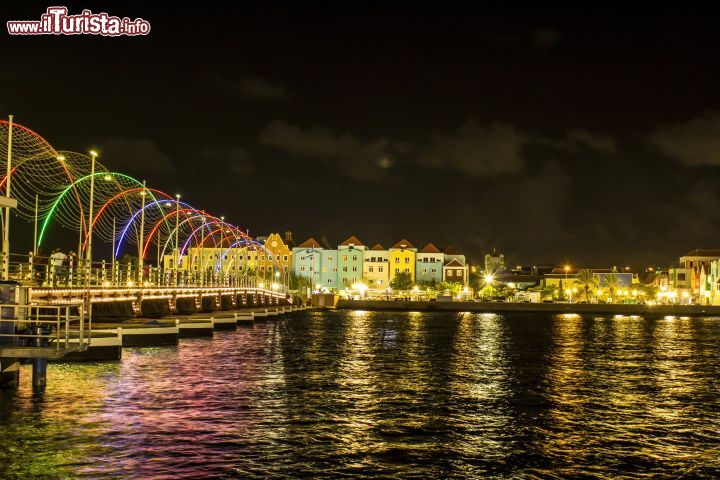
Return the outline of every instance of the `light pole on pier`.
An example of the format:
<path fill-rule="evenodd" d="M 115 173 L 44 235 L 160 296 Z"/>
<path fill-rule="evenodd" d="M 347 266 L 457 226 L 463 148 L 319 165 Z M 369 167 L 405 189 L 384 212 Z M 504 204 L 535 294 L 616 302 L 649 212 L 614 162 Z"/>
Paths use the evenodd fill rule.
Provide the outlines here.
<path fill-rule="evenodd" d="M 178 279 L 179 273 L 179 255 L 180 251 L 179 242 L 179 211 L 180 201 L 181 195 L 176 193 L 176 218 L 175 239 L 175 243 L 173 253 L 173 261 L 175 272 L 175 282 L 176 284 Z"/>
<path fill-rule="evenodd" d="M 90 189 L 89 214 L 88 219 L 88 243 L 86 258 L 86 282 L 89 282 L 92 269 L 92 251 L 93 215 L 94 193 L 94 182 L 96 158 L 98 154 L 95 150 L 91 150 L 90 153 L 92 159 L 91 164 Z"/>
<path fill-rule="evenodd" d="M 111 281 L 113 285 L 115 285 L 116 255 L 116 218 L 117 217 L 113 216 L 113 225 L 112 229 L 113 231 L 112 236 L 111 269 Z"/>
<path fill-rule="evenodd" d="M 6 181 L 5 196 L 7 202 L 4 211 L 3 240 L 2 244 L 3 250 L 3 280 L 8 280 L 9 276 L 10 249 L 9 244 L 10 212 L 10 205 L 9 207 L 11 188 L 12 156 L 12 141 L 13 115 L 9 115 L 8 130 L 7 164 L 6 175 Z"/>
<path fill-rule="evenodd" d="M 35 199 L 34 221 L 33 252 L 33 259 L 37 254 L 37 238 L 38 216 L 38 208 L 39 196 L 36 192 Z"/>
<path fill-rule="evenodd" d="M 221 228 L 220 249 L 220 259 L 219 257 L 220 273 L 224 273 L 223 270 L 223 257 L 224 257 L 223 253 L 224 229 L 224 216 L 220 216 L 221 222 Z"/>
<path fill-rule="evenodd" d="M 143 278 L 143 254 L 142 250 L 144 239 L 145 208 L 146 196 L 146 182 L 147 181 L 143 180 L 143 185 L 141 193 L 142 198 L 141 221 L 139 236 L 138 249 L 138 280 L 140 284 L 139 286 L 142 286 Z"/>

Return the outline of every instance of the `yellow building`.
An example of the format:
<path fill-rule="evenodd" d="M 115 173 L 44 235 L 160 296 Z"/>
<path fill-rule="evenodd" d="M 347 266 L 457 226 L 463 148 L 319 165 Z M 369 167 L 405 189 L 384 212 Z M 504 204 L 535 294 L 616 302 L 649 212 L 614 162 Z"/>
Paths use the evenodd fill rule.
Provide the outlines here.
<path fill-rule="evenodd" d="M 287 244 L 286 244 L 278 233 L 272 233 L 267 238 L 264 244 L 270 255 L 270 259 L 274 258 L 275 261 L 280 265 L 284 266 L 287 271 L 292 267 L 292 252 Z"/>
<path fill-rule="evenodd" d="M 179 270 L 198 271 L 221 271 L 225 273 L 243 274 L 248 271 L 252 273 L 263 274 L 267 272 L 273 272 L 275 268 L 274 259 L 279 256 L 279 263 L 286 265 L 290 258 L 290 253 L 281 253 L 284 251 L 277 244 L 274 252 L 268 252 L 261 247 L 254 246 L 250 248 L 246 246 L 229 248 L 211 247 L 200 248 L 196 247 L 188 248 L 187 252 L 182 257 L 179 263 Z M 163 264 L 165 269 L 172 270 L 174 263 L 174 255 L 164 255 Z"/>
<path fill-rule="evenodd" d="M 385 249 L 382 245 L 376 244 L 371 249 L 363 251 L 363 277 L 368 283 L 369 289 L 378 289 L 385 290 L 389 284 L 389 251 Z"/>
<path fill-rule="evenodd" d="M 402 272 L 409 273 L 413 282 L 415 281 L 416 275 L 416 259 L 417 249 L 410 242 L 405 239 L 403 239 L 390 248 L 389 253 L 389 257 L 390 281 L 392 281 L 397 274 Z"/>

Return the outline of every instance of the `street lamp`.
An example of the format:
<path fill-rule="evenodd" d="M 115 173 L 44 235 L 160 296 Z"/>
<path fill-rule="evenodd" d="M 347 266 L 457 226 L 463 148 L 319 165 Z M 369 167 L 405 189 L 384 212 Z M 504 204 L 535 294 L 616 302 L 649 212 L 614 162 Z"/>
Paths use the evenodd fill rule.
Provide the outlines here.
<path fill-rule="evenodd" d="M 144 241 L 145 209 L 146 205 L 146 181 L 143 179 L 142 188 L 140 195 L 142 199 L 141 217 L 139 233 L 138 252 L 138 277 L 139 285 L 142 286 L 143 274 L 143 265 L 144 261 L 143 250 L 142 248 Z"/>
<path fill-rule="evenodd" d="M 179 211 L 180 201 L 181 195 L 176 193 L 176 218 L 175 239 L 175 243 L 173 252 L 173 256 L 175 273 L 175 282 L 177 285 L 178 278 L 179 258 Z"/>
<path fill-rule="evenodd" d="M 88 223 L 88 243 L 86 259 L 87 265 L 86 272 L 87 270 L 86 282 L 89 281 L 92 268 L 92 241 L 93 225 L 92 218 L 93 220 L 94 188 L 95 166 L 98 153 L 94 150 L 90 150 L 89 153 L 92 159 L 91 164 L 90 189 L 89 214 Z"/>
<path fill-rule="evenodd" d="M 5 197 L 8 204 L 4 209 L 3 242 L 2 240 L 3 254 L 3 280 L 9 280 L 9 275 L 10 250 L 9 241 L 10 209 L 9 205 L 10 201 L 12 164 L 12 147 L 13 115 L 9 115 L 8 130 L 6 176 Z"/>

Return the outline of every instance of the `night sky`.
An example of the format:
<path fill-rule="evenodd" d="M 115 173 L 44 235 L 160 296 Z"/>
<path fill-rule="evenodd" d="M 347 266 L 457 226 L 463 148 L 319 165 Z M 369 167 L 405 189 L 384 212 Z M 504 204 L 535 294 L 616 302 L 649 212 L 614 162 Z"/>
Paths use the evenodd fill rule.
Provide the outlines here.
<path fill-rule="evenodd" d="M 68 6 L 73 14 L 82 9 L 149 20 L 153 29 L 148 37 L 108 38 L 89 36 L 10 37 L 0 33 L 0 113 L 41 133 L 58 149 L 85 151 L 96 146 L 106 167 L 127 173 L 218 215 L 259 235 L 290 228 L 298 242 L 312 235 L 336 244 L 352 234 L 370 245 L 381 241 L 386 247 L 405 237 L 419 247 L 429 240 L 441 245 L 452 243 L 475 260 L 494 246 L 516 264 L 568 262 L 590 266 L 668 264 L 695 247 L 720 247 L 720 32 L 716 12 L 603 12 L 583 10 L 578 4 L 561 10 L 487 7 L 439 9 L 414 6 L 341 8 L 334 3 L 291 9 L 264 1 L 261 7 L 238 1 L 236 9 L 204 2 L 192 7 L 153 7 L 117 1 Z M 0 9 L 3 26 L 7 19 L 37 19 L 52 3 L 4 2 Z"/>

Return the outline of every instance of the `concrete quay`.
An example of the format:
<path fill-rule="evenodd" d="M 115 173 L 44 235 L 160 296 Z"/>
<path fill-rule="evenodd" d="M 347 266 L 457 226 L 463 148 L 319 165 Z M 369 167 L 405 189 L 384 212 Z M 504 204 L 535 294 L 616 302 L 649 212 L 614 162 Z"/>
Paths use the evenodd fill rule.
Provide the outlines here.
<path fill-rule="evenodd" d="M 360 300 L 338 300 L 334 308 L 341 309 L 385 311 L 455 312 L 474 312 L 508 314 L 553 314 L 610 315 L 641 316 L 645 318 L 681 317 L 720 317 L 720 306 L 696 305 L 661 305 L 627 304 L 559 303 L 527 303 L 505 302 L 446 302 L 412 301 Z"/>

